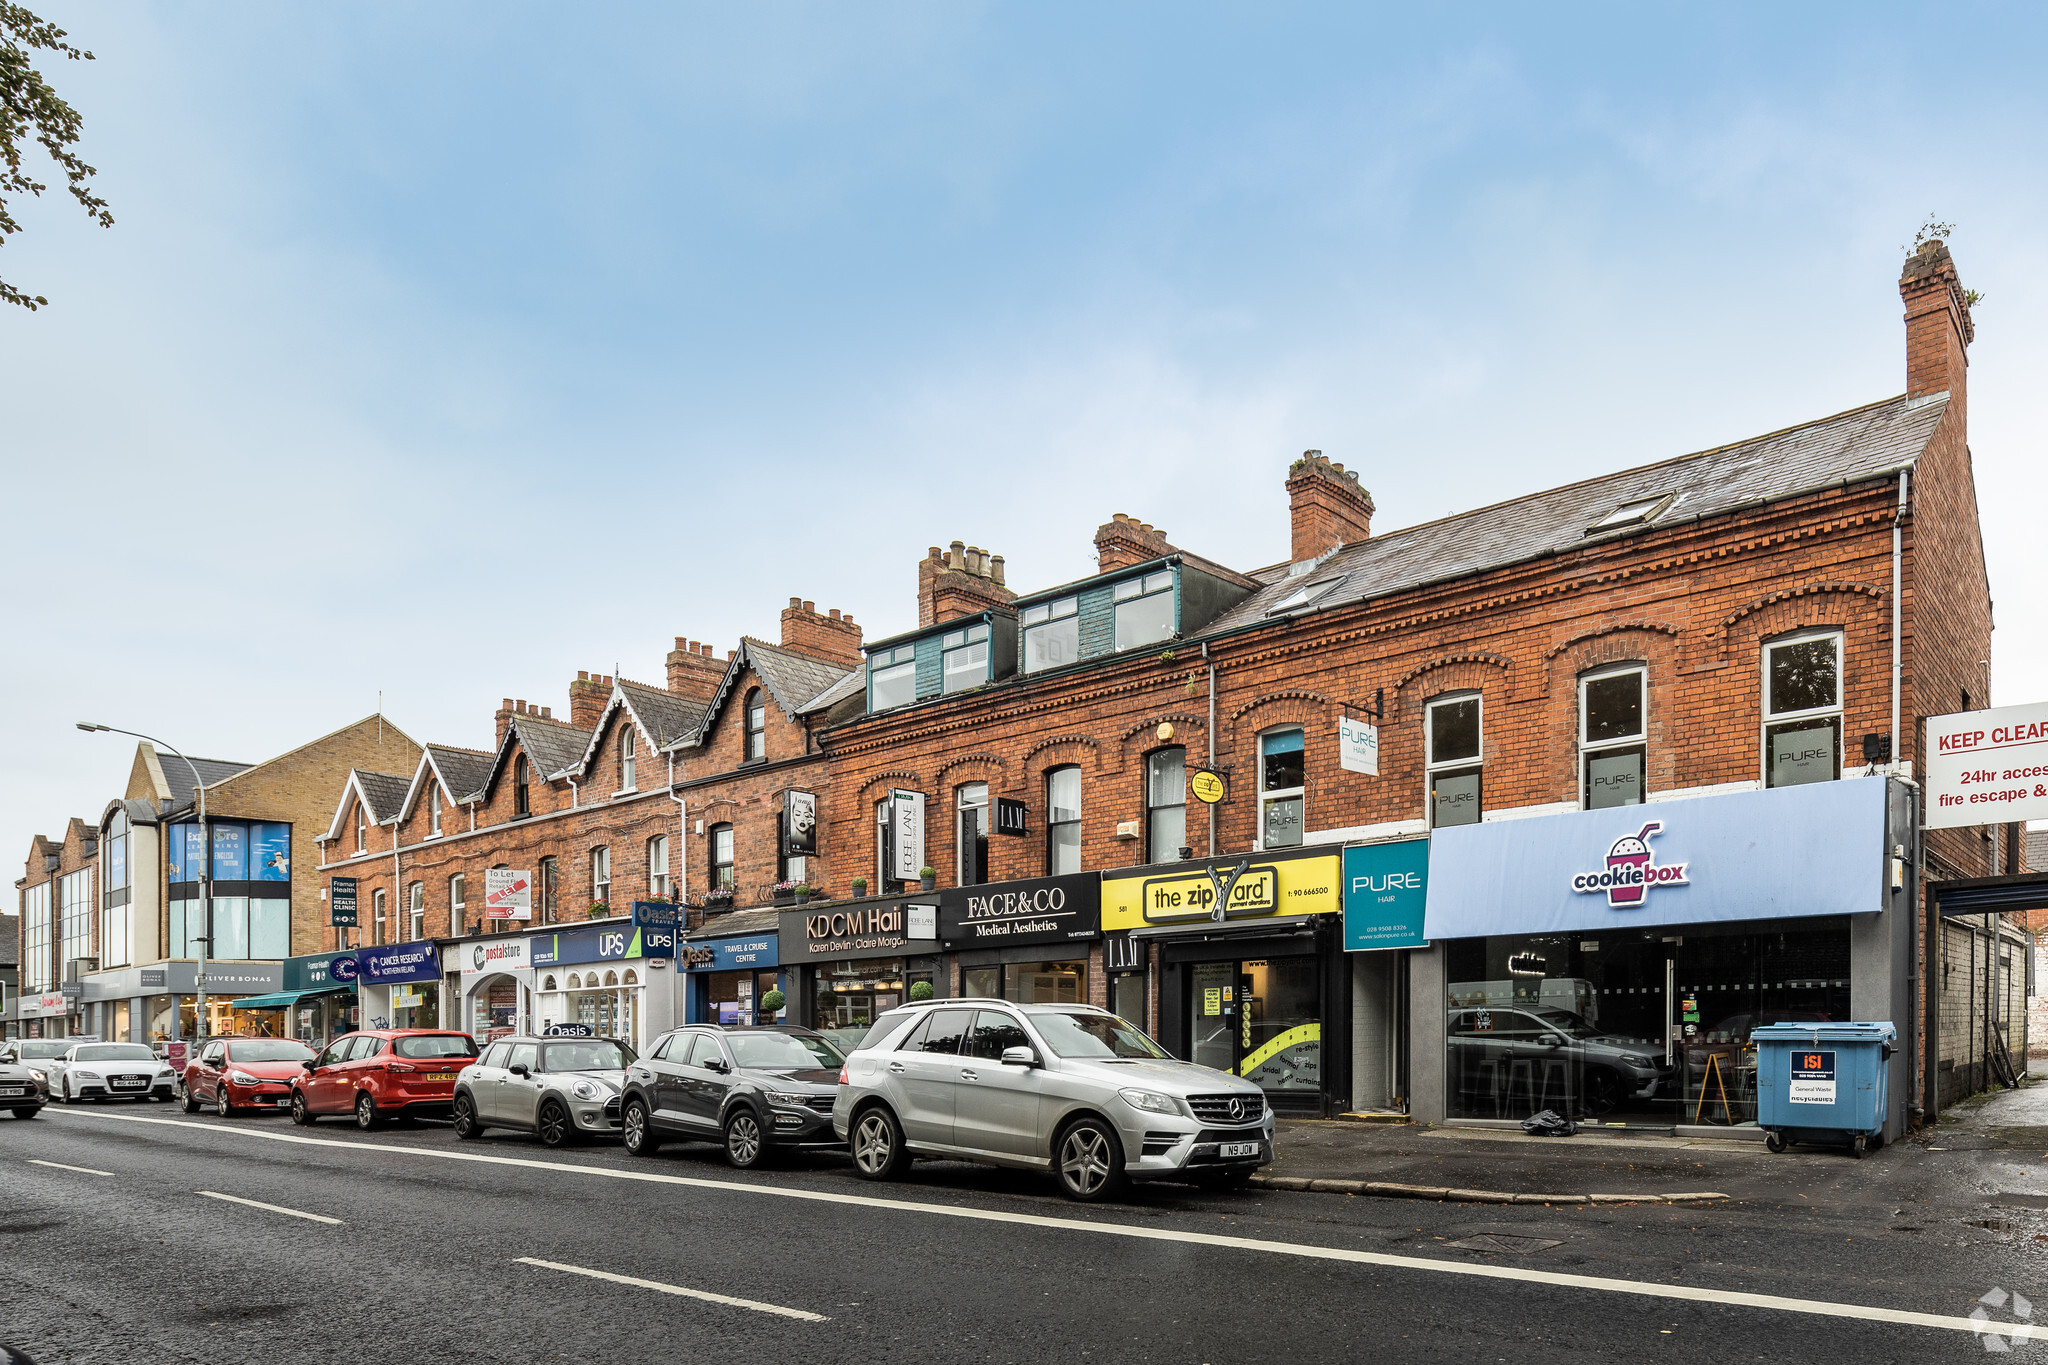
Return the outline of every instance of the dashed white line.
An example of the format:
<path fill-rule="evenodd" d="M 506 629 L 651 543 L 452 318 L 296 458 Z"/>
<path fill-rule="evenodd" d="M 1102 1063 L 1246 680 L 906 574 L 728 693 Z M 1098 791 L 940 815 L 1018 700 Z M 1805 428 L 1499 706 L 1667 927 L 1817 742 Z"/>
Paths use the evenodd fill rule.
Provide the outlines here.
<path fill-rule="evenodd" d="M 297 1210 L 227 1194 L 199 1189 L 197 1194 L 214 1199 L 243 1205 L 279 1214 L 291 1216 L 330 1225 L 341 1225 L 343 1221 L 337 1218 Z"/>
<path fill-rule="evenodd" d="M 824 1322 L 829 1320 L 826 1316 L 803 1310 L 608 1272 L 530 1257 L 515 1258 L 518 1263 L 530 1265 L 677 1296 L 782 1316 L 806 1322 Z"/>
<path fill-rule="evenodd" d="M 110 1177 L 113 1173 L 99 1170 L 36 1159 L 27 1159 L 28 1163 L 63 1170 L 106 1177 Z"/>
<path fill-rule="evenodd" d="M 939 1204 L 672 1175 L 656 1171 L 616 1169 L 543 1160 L 350 1141 L 132 1115 L 87 1111 L 66 1117 L 159 1125 L 287 1143 L 514 1167 L 644 1183 L 667 1184 L 723 1192 L 1045 1228 L 1096 1235 L 1205 1246 L 1473 1278 L 1514 1281 L 1597 1292 L 1696 1302 L 1722 1308 L 1737 1306 L 1809 1315 L 1982 1334 L 1986 1324 L 1971 1318 L 1873 1306 L 1526 1269 L 1495 1264 L 1455 1262 L 1377 1252 Z M 2037 1335 L 2030 1325 L 1997 1328 L 2014 1341 Z"/>

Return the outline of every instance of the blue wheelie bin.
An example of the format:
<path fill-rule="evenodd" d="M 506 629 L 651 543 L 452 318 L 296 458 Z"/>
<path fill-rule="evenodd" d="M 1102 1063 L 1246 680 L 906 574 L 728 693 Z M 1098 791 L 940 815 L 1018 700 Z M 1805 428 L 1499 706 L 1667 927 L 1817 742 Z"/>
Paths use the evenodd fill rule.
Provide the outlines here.
<path fill-rule="evenodd" d="M 1895 1026 L 1889 1022 L 1819 1022 L 1764 1025 L 1750 1035 L 1757 1050 L 1758 1119 L 1771 1152 L 1782 1152 L 1792 1142 L 1847 1146 L 1857 1159 L 1883 1142 L 1883 1127 L 1888 1108 L 1888 1062 L 1894 1052 Z"/>

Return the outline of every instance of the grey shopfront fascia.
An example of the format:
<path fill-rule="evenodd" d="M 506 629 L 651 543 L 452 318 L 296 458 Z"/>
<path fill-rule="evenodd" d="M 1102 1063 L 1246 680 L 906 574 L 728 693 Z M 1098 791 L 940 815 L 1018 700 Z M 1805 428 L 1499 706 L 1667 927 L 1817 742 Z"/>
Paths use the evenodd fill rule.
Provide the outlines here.
<path fill-rule="evenodd" d="M 149 1020 L 142 1006 L 152 998 L 171 997 L 179 1007 L 197 997 L 198 968 L 195 960 L 180 959 L 92 974 L 82 979 L 81 1005 L 100 1014 L 110 1011 L 94 1009 L 124 1001 L 131 1002 L 131 1035 L 140 1032 L 142 1042 L 150 1037 Z M 231 1003 L 235 997 L 271 994 L 283 988 L 283 962 L 238 961 L 224 963 L 208 961 L 206 977 L 207 995 Z M 169 1037 L 182 1037 L 180 1007 L 171 1009 L 172 1030 Z"/>

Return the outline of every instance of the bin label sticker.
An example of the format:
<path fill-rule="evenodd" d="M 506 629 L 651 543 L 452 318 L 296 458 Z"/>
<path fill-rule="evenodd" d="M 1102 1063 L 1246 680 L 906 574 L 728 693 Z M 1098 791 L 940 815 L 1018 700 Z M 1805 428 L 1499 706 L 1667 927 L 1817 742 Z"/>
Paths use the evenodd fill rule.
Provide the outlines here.
<path fill-rule="evenodd" d="M 1836 1101 L 1837 1090 L 1836 1073 L 1836 1054 L 1833 1050 L 1811 1051 L 1794 1049 L 1791 1054 L 1788 1100 L 1792 1103 L 1833 1105 Z"/>

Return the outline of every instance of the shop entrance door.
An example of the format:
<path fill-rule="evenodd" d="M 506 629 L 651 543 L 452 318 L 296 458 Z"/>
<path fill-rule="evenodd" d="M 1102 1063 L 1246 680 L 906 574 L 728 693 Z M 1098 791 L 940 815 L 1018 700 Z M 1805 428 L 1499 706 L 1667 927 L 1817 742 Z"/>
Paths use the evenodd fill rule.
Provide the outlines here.
<path fill-rule="evenodd" d="M 1189 970 L 1191 1061 L 1245 1077 L 1265 1089 L 1274 1108 L 1319 1109 L 1321 1101 L 1321 984 L 1317 958 L 1310 956 L 1234 960 L 1192 964 Z"/>

